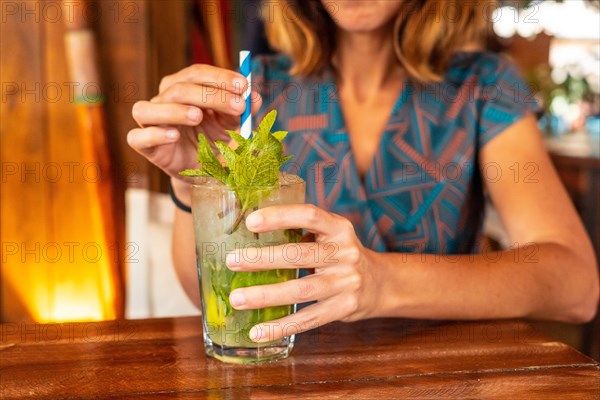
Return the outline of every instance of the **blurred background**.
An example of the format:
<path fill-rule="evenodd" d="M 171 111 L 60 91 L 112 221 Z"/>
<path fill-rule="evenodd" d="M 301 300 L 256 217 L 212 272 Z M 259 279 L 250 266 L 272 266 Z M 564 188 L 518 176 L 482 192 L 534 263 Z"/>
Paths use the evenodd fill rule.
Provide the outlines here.
<path fill-rule="evenodd" d="M 170 257 L 170 230 L 174 207 L 166 194 L 168 179 L 126 145 L 126 133 L 136 126 L 130 115 L 134 102 L 155 96 L 161 78 L 195 62 L 236 69 L 238 50 L 249 49 L 255 54 L 271 52 L 264 38 L 262 20 L 269 15 L 269 0 L 79 0 L 65 1 L 41 0 L 19 1 L 1 0 L 0 61 L 1 98 L 0 125 L 1 186 L 0 195 L 0 321 L 64 322 L 188 315 L 199 314 L 184 294 L 172 268 Z M 550 155 L 591 236 L 598 255 L 600 248 L 600 1 L 567 0 L 563 1 L 499 1 L 498 9 L 489 15 L 494 27 L 487 41 L 487 49 L 511 56 L 529 82 L 541 107 L 538 117 Z M 539 323 L 541 329 L 598 358 L 599 318 L 584 326 Z M 491 206 L 484 226 L 489 242 L 501 249 L 509 243 Z"/>

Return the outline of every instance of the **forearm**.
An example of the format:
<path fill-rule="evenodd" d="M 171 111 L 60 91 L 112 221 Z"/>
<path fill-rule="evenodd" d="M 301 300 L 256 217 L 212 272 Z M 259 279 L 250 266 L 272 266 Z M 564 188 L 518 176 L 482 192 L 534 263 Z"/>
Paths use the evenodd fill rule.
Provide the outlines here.
<path fill-rule="evenodd" d="M 180 282 L 184 290 L 192 302 L 200 309 L 200 297 L 198 277 L 195 263 L 196 259 L 194 241 L 193 222 L 191 214 L 176 208 L 175 217 L 173 226 L 172 249 L 172 256 L 174 267 Z M 173 190 L 178 199 L 185 204 L 191 204 L 189 185 L 172 180 Z"/>
<path fill-rule="evenodd" d="M 591 318 L 595 307 L 588 299 L 597 299 L 597 272 L 584 267 L 590 262 L 564 246 L 558 244 L 547 243 L 543 244 L 532 244 L 504 252 L 490 252 L 478 255 L 386 254 L 374 254 L 381 289 L 377 316 L 399 316 L 413 318 L 440 319 L 477 319 L 527 317 L 575 322 L 582 322 Z"/>

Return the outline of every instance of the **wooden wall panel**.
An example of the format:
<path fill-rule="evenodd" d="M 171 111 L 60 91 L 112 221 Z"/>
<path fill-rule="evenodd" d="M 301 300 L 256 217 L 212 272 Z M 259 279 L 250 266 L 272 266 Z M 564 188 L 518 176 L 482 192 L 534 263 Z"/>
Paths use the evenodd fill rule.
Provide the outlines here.
<path fill-rule="evenodd" d="M 107 127 L 111 135 L 111 143 L 119 162 L 117 169 L 119 181 L 128 187 L 148 187 L 148 173 L 156 173 L 144 158 L 129 148 L 126 141 L 127 131 L 138 126 L 131 116 L 131 109 L 136 101 L 148 99 L 150 95 L 148 88 L 148 75 L 149 34 L 151 30 L 148 18 L 148 2 L 144 0 L 111 0 L 96 3 L 104 17 L 96 23 L 96 33 L 101 77 L 106 98 Z"/>
<path fill-rule="evenodd" d="M 148 50 L 148 85 L 147 89 L 151 97 L 157 94 L 160 81 L 164 76 L 175 72 L 189 65 L 190 53 L 190 31 L 189 22 L 192 17 L 192 4 L 190 0 L 171 0 L 167 2 L 160 0 L 151 0 L 148 2 L 149 22 L 150 26 Z M 166 192 L 168 187 L 168 179 L 165 174 L 157 171 L 149 175 L 150 179 L 149 185 L 151 190 Z"/>
<path fill-rule="evenodd" d="M 66 242 L 75 242 L 79 247 L 93 240 L 93 231 L 84 213 L 90 194 L 76 185 L 89 177 L 78 160 L 81 150 L 76 140 L 80 131 L 70 90 L 63 43 L 64 21 L 48 11 L 56 10 L 60 2 L 53 0 L 27 0 L 29 1 L 1 2 L 0 79 L 2 83 L 2 100 L 0 106 L 0 158 L 2 169 L 0 193 L 0 248 L 2 273 L 0 283 L 0 320 L 10 321 L 40 318 L 36 315 L 28 315 L 19 298 L 27 296 L 51 307 L 55 302 L 58 289 L 47 284 L 69 276 L 73 277 L 92 265 L 86 262 L 73 264 L 70 270 L 44 261 L 44 248 L 56 244 L 64 251 Z M 109 138 L 113 150 L 117 184 L 130 187 L 149 187 L 155 190 L 165 190 L 167 179 L 126 145 L 126 133 L 136 125 L 131 116 L 131 108 L 137 100 L 148 99 L 155 94 L 161 77 L 186 66 L 188 62 L 188 24 L 190 0 L 149 1 L 139 0 L 90 0 L 96 15 L 90 15 L 95 30 L 101 82 L 106 98 L 105 106 Z M 37 262 L 37 268 L 24 268 L 22 259 Z M 104 257 L 125 257 L 113 248 Z M 10 280 L 7 276 L 20 269 L 20 280 Z M 123 192 L 118 195 L 118 202 L 124 206 Z M 120 220 L 119 230 L 123 229 L 124 220 Z M 56 172 L 63 176 L 55 180 Z"/>
<path fill-rule="evenodd" d="M 96 24 L 102 77 L 107 94 L 106 110 L 109 116 L 108 124 L 120 160 L 119 173 L 127 187 L 147 187 L 152 190 L 166 192 L 168 179 L 163 173 L 129 148 L 126 142 L 126 133 L 137 126 L 131 116 L 131 108 L 136 101 L 149 99 L 157 94 L 159 84 L 162 77 L 180 70 L 189 64 L 190 55 L 189 21 L 191 17 L 191 0 L 111 0 L 98 3 L 104 16 L 111 16 L 107 19 L 102 19 Z"/>
<path fill-rule="evenodd" d="M 46 99 L 47 114 L 48 162 L 58 167 L 61 174 L 59 178 L 49 184 L 51 202 L 47 217 L 50 224 L 50 238 L 64 251 L 57 263 L 48 263 L 47 268 L 52 272 L 47 284 L 49 292 L 49 305 L 54 311 L 45 318 L 65 319 L 78 314 L 92 319 L 109 319 L 122 316 L 124 308 L 122 284 L 122 261 L 119 257 L 124 246 L 123 192 L 117 187 L 112 187 L 115 196 L 107 199 L 110 206 L 110 216 L 117 222 L 115 227 L 109 221 L 108 237 L 100 220 L 96 217 L 101 210 L 99 195 L 109 195 L 106 184 L 111 178 L 97 175 L 101 168 L 99 159 L 86 153 L 83 143 L 92 135 L 101 135 L 101 131 L 94 131 L 93 120 L 82 118 L 81 105 L 76 99 L 95 92 L 83 90 L 82 84 L 73 85 L 73 91 L 67 90 L 73 77 L 67 64 L 64 38 L 66 31 L 64 21 L 53 22 L 45 20 L 45 31 L 44 44 L 46 49 L 44 66 L 47 83 L 61 89 L 60 96 Z M 113 151 L 112 165 L 118 165 L 119 156 Z M 102 82 L 93 82 L 90 87 L 103 87 Z M 73 249 L 72 254 L 66 254 L 67 242 Z M 81 310 L 74 303 L 78 303 L 90 311 Z"/>
<path fill-rule="evenodd" d="M 48 241 L 49 222 L 44 216 L 49 199 L 48 184 L 44 176 L 44 167 L 47 160 L 47 138 L 46 134 L 47 114 L 43 95 L 45 84 L 43 65 L 44 55 L 44 25 L 36 21 L 35 15 L 24 16 L 21 12 L 12 12 L 2 4 L 2 22 L 0 26 L 0 77 L 2 88 L 0 107 L 0 160 L 2 169 L 0 191 L 0 233 L 2 277 L 13 274 L 21 268 L 22 260 L 41 265 L 42 248 Z M 32 296 L 43 302 L 48 300 L 48 294 L 43 286 L 26 286 L 22 282 L 1 278 L 2 319 L 32 318 L 22 306 L 22 299 L 26 296 Z M 48 277 L 49 272 L 45 267 L 34 270 L 23 271 L 23 279 L 29 279 L 31 274 Z M 32 7 L 35 2 L 28 1 L 21 4 Z"/>

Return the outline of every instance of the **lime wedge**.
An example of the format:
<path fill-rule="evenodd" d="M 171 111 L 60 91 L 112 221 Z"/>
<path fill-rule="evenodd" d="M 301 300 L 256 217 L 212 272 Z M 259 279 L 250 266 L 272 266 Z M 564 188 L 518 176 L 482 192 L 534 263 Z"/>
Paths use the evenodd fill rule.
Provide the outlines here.
<path fill-rule="evenodd" d="M 206 316 L 208 324 L 215 327 L 223 327 L 225 324 L 225 320 L 226 304 L 221 298 L 217 297 L 215 293 L 211 292 L 208 298 L 206 309 L 207 316 Z"/>

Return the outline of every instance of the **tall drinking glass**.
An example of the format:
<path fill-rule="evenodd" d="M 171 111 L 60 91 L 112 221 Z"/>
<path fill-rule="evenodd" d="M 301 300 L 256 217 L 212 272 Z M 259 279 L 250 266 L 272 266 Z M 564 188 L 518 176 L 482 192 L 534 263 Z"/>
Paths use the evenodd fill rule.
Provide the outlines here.
<path fill-rule="evenodd" d="M 227 268 L 224 257 L 233 250 L 240 250 L 244 255 L 244 248 L 271 246 L 299 242 L 301 238 L 301 230 L 282 230 L 257 234 L 249 231 L 245 224 L 245 218 L 254 210 L 274 205 L 303 203 L 305 195 L 305 184 L 302 179 L 294 175 L 281 174 L 279 185 L 272 187 L 250 187 L 233 190 L 212 178 L 198 178 L 192 188 L 192 209 L 194 225 L 198 274 L 200 282 L 204 333 L 204 343 L 206 354 L 225 362 L 240 363 L 254 363 L 284 358 L 288 356 L 293 347 L 294 335 L 264 343 L 253 342 L 248 335 L 250 330 L 254 325 L 284 317 L 295 311 L 295 305 L 288 305 L 252 310 L 234 310 L 229 302 L 229 294 L 235 289 L 248 286 L 272 284 L 286 281 L 297 278 L 298 270 L 282 269 L 254 272 L 234 272 Z M 258 202 L 257 206 L 243 212 L 238 198 L 240 190 L 250 191 Z"/>

